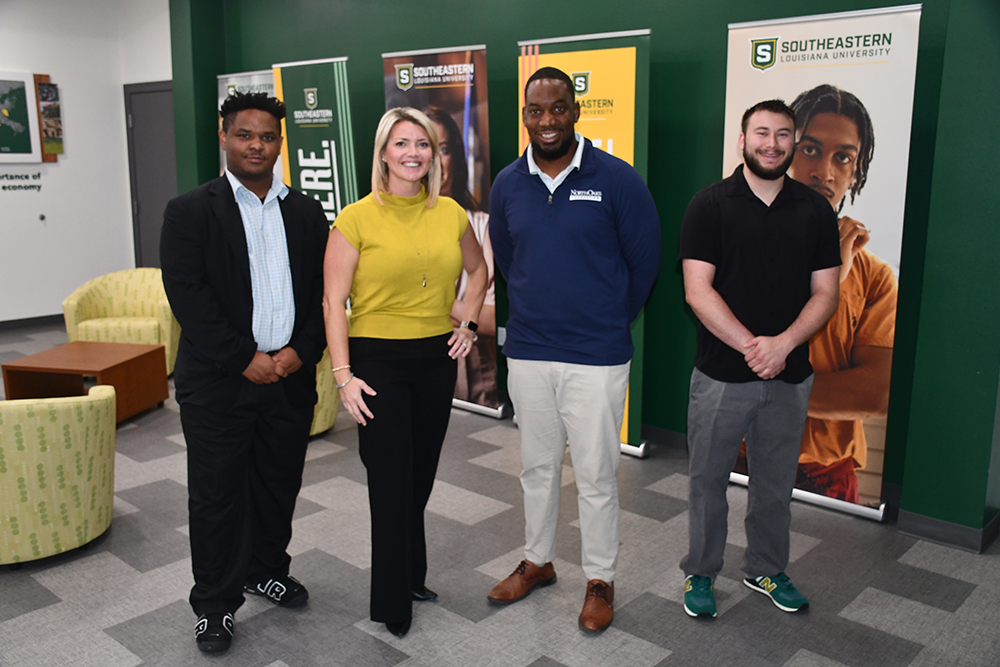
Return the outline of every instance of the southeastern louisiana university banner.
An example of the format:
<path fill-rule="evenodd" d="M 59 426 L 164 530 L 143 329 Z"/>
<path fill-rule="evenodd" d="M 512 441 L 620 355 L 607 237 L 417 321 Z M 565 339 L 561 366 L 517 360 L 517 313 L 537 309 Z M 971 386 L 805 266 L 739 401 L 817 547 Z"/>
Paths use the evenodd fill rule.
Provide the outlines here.
<path fill-rule="evenodd" d="M 441 193 L 454 199 L 466 210 L 470 226 L 481 246 L 489 269 L 489 281 L 487 295 L 479 320 L 478 339 L 467 358 L 458 360 L 458 375 L 453 404 L 458 407 L 499 418 L 505 413 L 499 397 L 493 254 L 488 234 L 490 179 L 488 104 L 485 46 L 480 45 L 382 54 L 386 109 L 405 106 L 421 110 L 430 117 L 438 133 L 443 174 Z M 456 304 L 452 314 L 456 324 L 460 322 L 467 277 L 464 270 L 456 286 Z"/>
<path fill-rule="evenodd" d="M 520 42 L 518 103 L 519 152 L 523 153 L 528 143 L 527 133 L 522 124 L 520 112 L 524 105 L 524 87 L 529 77 L 541 67 L 551 66 L 566 72 L 574 83 L 575 94 L 582 111 L 575 130 L 592 141 L 593 145 L 631 164 L 642 177 L 646 179 L 648 137 L 649 30 L 629 31 Z M 621 436 L 622 452 L 643 457 L 646 452 L 641 437 L 641 415 L 643 368 L 644 316 L 641 312 L 632 326 L 632 337 L 635 349 L 630 372 L 629 387 Z"/>
<path fill-rule="evenodd" d="M 273 65 L 275 94 L 287 106 L 287 116 L 282 122 L 282 163 L 285 183 L 320 201 L 330 225 L 344 207 L 358 199 L 358 188 L 348 91 L 347 61 L 347 57 L 330 59 Z"/>
<path fill-rule="evenodd" d="M 920 4 L 862 11 L 729 25 L 723 176 L 729 176 L 742 160 L 737 143 L 743 111 L 762 99 L 781 98 L 790 104 L 797 115 L 796 150 L 787 175 L 812 187 L 829 201 L 840 219 L 842 267 L 839 309 L 828 325 L 810 340 L 810 359 L 816 372 L 800 457 L 796 496 L 864 516 L 881 517 L 881 476 L 892 353 L 919 26 Z"/>

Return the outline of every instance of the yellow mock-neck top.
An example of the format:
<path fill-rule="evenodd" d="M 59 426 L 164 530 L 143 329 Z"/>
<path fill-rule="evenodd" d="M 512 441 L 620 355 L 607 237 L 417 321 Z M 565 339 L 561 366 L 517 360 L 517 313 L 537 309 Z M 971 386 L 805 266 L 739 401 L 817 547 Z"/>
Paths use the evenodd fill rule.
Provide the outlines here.
<path fill-rule="evenodd" d="M 427 208 L 427 191 L 423 188 L 414 198 L 379 193 L 385 205 L 380 205 L 371 194 L 343 209 L 333 224 L 360 254 L 351 289 L 351 321 L 349 336 L 388 339 L 413 339 L 430 337 L 450 332 L 453 326 L 449 315 L 455 298 L 455 285 L 462 269 L 460 240 L 468 225 L 467 213 L 451 198 L 440 196 L 433 207 Z"/>

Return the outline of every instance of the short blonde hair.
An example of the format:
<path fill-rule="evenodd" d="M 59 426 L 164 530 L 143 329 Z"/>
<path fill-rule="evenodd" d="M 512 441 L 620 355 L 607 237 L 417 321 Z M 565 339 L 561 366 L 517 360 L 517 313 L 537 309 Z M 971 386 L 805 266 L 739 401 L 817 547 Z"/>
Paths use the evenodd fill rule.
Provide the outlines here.
<path fill-rule="evenodd" d="M 433 207 L 440 192 L 442 176 L 438 137 L 432 122 L 423 112 L 410 107 L 397 107 L 387 111 L 380 120 L 375 137 L 372 170 L 372 194 L 379 204 L 384 205 L 379 192 L 388 190 L 388 167 L 382 159 L 382 154 L 386 147 L 392 130 L 397 123 L 404 121 L 414 123 L 423 129 L 430 139 L 432 150 L 432 159 L 430 168 L 422 180 L 428 192 L 427 208 Z"/>

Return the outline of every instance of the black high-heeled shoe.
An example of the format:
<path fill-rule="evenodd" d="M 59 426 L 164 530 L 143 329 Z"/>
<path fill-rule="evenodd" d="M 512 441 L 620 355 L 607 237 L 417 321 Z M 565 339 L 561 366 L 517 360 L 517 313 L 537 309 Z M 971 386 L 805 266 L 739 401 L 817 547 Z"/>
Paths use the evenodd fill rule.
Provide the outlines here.
<path fill-rule="evenodd" d="M 394 635 L 398 637 L 402 637 L 406 635 L 410 629 L 412 619 L 406 619 L 405 621 L 396 623 L 390 622 L 386 622 L 385 624 L 388 630 Z"/>
<path fill-rule="evenodd" d="M 412 590 L 412 600 L 421 602 L 434 600 L 438 598 L 438 594 L 424 586 L 423 586 L 418 590 Z"/>

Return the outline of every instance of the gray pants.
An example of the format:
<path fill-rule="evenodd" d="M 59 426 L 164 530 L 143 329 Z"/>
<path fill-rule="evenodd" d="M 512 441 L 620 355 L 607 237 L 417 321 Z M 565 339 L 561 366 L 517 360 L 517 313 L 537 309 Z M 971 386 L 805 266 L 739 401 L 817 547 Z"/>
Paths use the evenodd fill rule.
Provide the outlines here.
<path fill-rule="evenodd" d="M 748 545 L 740 568 L 750 577 L 771 576 L 785 570 L 789 556 L 790 503 L 813 378 L 796 385 L 776 380 L 744 383 L 726 383 L 717 381 L 695 369 L 692 376 L 688 417 L 688 440 L 690 480 L 689 509 L 689 553 L 680 564 L 685 574 L 716 577 L 722 568 L 727 535 L 728 504 L 726 494 L 730 474 L 736 463 L 741 444 L 745 437 L 750 477 L 745 525 Z"/>

